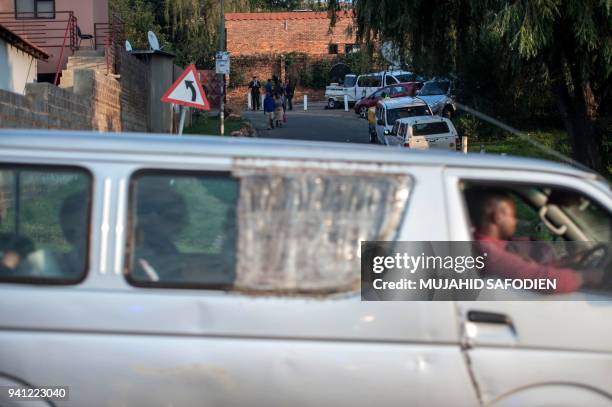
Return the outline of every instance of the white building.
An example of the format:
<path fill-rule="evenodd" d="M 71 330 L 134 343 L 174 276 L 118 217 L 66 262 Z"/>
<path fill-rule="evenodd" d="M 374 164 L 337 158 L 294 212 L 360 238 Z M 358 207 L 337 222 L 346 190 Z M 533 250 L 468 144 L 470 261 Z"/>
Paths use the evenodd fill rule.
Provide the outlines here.
<path fill-rule="evenodd" d="M 15 33 L 4 26 L 0 25 L 0 89 L 20 94 L 25 94 L 25 87 L 27 83 L 35 82 L 38 74 L 37 70 L 38 60 L 46 61 L 50 57 L 47 53 L 35 45 Z"/>

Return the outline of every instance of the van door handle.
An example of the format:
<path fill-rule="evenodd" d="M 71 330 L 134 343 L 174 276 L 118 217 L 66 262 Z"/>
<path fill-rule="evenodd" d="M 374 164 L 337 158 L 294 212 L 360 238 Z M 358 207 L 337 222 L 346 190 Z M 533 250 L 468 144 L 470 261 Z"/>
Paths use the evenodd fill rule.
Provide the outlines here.
<path fill-rule="evenodd" d="M 487 323 L 494 324 L 507 325 L 513 334 L 515 335 L 517 334 L 516 329 L 512 320 L 507 314 L 493 312 L 473 310 L 468 312 L 467 317 L 468 321 L 476 323 Z"/>

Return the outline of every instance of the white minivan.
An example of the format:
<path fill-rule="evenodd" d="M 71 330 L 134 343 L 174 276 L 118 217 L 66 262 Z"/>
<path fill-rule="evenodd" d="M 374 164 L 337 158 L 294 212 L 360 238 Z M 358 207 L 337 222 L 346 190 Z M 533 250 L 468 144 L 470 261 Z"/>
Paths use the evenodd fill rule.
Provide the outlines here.
<path fill-rule="evenodd" d="M 398 119 L 409 117 L 422 116 L 432 116 L 433 114 L 430 107 L 425 102 L 418 98 L 410 97 L 401 97 L 399 98 L 389 98 L 379 100 L 376 105 L 376 126 L 375 126 L 377 141 L 381 144 L 387 144 L 387 136 L 391 134 L 394 125 Z"/>
<path fill-rule="evenodd" d="M 524 234 L 544 234 L 560 242 L 584 240 L 608 249 L 612 233 L 612 192 L 610 184 L 595 174 L 556 163 L 484 154 L 425 153 L 352 144 L 214 137 L 1 130 L 0 141 L 0 406 L 398 406 L 612 406 L 612 290 L 608 282 L 566 294 L 536 294 L 526 297 L 530 301 L 409 301 L 365 302 L 360 297 L 360 246 L 362 241 L 471 241 L 474 237 L 467 193 L 475 188 L 504 190 L 515 199 Z M 67 386 L 68 398 L 34 402 L 9 389 L 44 389 L 50 386 Z M 609 270 L 610 256 L 597 256 L 603 268 Z M 557 200 L 560 191 L 577 199 Z"/>
<path fill-rule="evenodd" d="M 346 75 L 342 84 L 333 83 L 326 87 L 325 95 L 327 102 L 327 107 L 332 109 L 341 106 L 344 102 L 344 96 L 346 95 L 350 104 L 352 104 L 364 97 L 369 96 L 377 90 L 384 86 L 416 81 L 424 81 L 421 77 L 412 72 L 399 70 L 393 71 L 385 71 L 374 73 L 363 74 L 358 76 L 351 74 Z"/>

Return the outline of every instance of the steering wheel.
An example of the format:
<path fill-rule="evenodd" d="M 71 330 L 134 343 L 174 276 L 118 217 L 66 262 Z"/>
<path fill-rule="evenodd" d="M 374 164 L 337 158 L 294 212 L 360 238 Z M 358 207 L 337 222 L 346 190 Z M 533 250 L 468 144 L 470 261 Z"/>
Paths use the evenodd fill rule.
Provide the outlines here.
<path fill-rule="evenodd" d="M 608 245 L 604 243 L 599 243 L 594 246 L 562 258 L 558 263 L 566 267 L 585 270 L 586 269 L 590 269 L 603 268 L 610 264 L 611 258 Z"/>

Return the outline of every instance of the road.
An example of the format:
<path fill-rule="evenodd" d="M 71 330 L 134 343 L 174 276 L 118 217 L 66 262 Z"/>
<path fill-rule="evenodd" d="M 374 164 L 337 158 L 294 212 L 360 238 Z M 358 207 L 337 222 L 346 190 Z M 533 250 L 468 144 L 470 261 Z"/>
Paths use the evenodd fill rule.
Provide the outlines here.
<path fill-rule="evenodd" d="M 361 119 L 350 109 L 347 113 L 342 109 L 326 110 L 324 103 L 319 103 L 308 103 L 309 110 L 304 111 L 302 105 L 294 106 L 294 110 L 287 112 L 288 121 L 280 128 L 268 130 L 263 112 L 244 111 L 241 115 L 252 123 L 258 133 L 258 137 L 267 138 L 277 138 L 301 140 L 369 143 L 367 121 Z"/>

